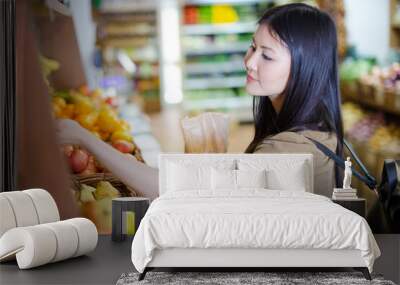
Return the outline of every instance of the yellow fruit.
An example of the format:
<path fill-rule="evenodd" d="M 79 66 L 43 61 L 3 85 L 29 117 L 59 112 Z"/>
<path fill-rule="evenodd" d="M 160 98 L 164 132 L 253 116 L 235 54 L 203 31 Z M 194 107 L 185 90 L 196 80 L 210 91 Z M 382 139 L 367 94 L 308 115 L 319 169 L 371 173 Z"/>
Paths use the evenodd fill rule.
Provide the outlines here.
<path fill-rule="evenodd" d="M 101 131 L 99 132 L 100 138 L 104 141 L 108 141 L 109 137 L 110 137 L 110 133 L 109 132 L 105 132 Z"/>
<path fill-rule="evenodd" d="M 102 94 L 102 93 L 100 89 L 96 89 L 91 92 L 91 96 L 95 98 L 100 98 Z"/>
<path fill-rule="evenodd" d="M 81 114 L 76 117 L 76 119 L 80 124 L 82 126 L 87 129 L 91 130 L 96 125 L 98 117 L 98 113 L 94 112 L 87 114 Z"/>
<path fill-rule="evenodd" d="M 111 185 L 111 183 L 107 181 L 100 181 L 97 185 L 96 189 L 94 193 L 96 200 L 99 200 L 108 197 L 113 197 L 111 198 L 119 197 L 120 195 L 119 191 Z"/>
<path fill-rule="evenodd" d="M 54 113 L 55 118 L 61 118 L 63 114 L 63 111 L 61 107 L 59 107 L 61 106 L 53 102 L 52 105 L 53 115 Z"/>
<path fill-rule="evenodd" d="M 67 118 L 71 119 L 74 118 L 75 114 L 75 108 L 73 104 L 67 104 L 65 108 L 63 109 L 62 116 L 63 118 Z"/>
<path fill-rule="evenodd" d="M 119 125 L 119 120 L 116 115 L 113 111 L 107 108 L 103 108 L 100 112 L 98 119 L 98 123 L 97 123 L 101 131 L 106 132 L 112 133 L 118 129 Z"/>
<path fill-rule="evenodd" d="M 89 98 L 85 96 L 80 94 L 73 90 L 70 91 L 71 98 L 75 106 L 76 112 L 78 114 L 86 114 L 92 112 L 94 108 L 93 104 Z"/>
<path fill-rule="evenodd" d="M 120 120 L 120 125 L 119 130 L 123 130 L 127 131 L 131 130 L 131 126 L 130 125 L 127 121 L 123 120 Z"/>
<path fill-rule="evenodd" d="M 66 106 L 66 102 L 63 98 L 59 97 L 53 97 L 52 99 L 52 103 L 59 106 L 61 108 L 65 108 Z"/>
<path fill-rule="evenodd" d="M 115 142 L 119 140 L 123 140 L 125 141 L 132 142 L 133 138 L 132 137 L 128 132 L 124 131 L 115 131 L 111 136 L 111 142 Z"/>

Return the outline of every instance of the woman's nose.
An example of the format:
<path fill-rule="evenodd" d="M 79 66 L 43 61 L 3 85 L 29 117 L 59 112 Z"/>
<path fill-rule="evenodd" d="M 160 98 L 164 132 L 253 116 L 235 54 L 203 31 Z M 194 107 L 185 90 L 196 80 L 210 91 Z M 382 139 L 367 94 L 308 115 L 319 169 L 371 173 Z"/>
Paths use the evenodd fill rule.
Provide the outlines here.
<path fill-rule="evenodd" d="M 256 55 L 257 54 L 253 53 L 247 57 L 245 61 L 245 65 L 247 70 L 250 71 L 257 71 L 256 56 Z"/>

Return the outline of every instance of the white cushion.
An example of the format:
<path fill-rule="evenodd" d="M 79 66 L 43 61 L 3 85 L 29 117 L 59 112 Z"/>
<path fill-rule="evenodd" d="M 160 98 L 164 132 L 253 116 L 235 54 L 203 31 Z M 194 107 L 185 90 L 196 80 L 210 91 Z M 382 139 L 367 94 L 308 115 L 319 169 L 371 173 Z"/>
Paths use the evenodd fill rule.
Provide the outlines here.
<path fill-rule="evenodd" d="M 234 169 L 235 164 L 234 160 L 220 161 L 213 163 L 206 160 L 195 163 L 190 163 L 190 161 L 182 161 L 169 161 L 166 166 L 167 170 L 167 186 L 166 184 L 167 191 L 174 191 L 197 190 L 212 190 L 211 173 L 211 168 L 220 169 Z"/>
<path fill-rule="evenodd" d="M 211 167 L 186 167 L 183 165 L 171 163 L 169 167 L 168 185 L 167 186 L 170 191 L 181 191 L 193 189 L 210 189 L 210 181 L 211 183 L 210 173 Z"/>
<path fill-rule="evenodd" d="M 60 220 L 60 218 L 57 206 L 53 198 L 50 193 L 45 190 L 38 188 L 34 189 L 28 189 L 21 192 L 28 194 L 32 200 L 39 220 L 39 224 L 54 222 Z"/>
<path fill-rule="evenodd" d="M 95 226 L 90 220 L 82 218 L 75 218 L 73 219 L 46 224 L 24 227 L 19 227 L 8 230 L 0 239 L 0 261 L 9 260 L 16 257 L 18 265 L 20 269 L 27 269 L 73 257 L 85 254 L 91 251 L 96 247 L 98 239 L 97 231 Z"/>
<path fill-rule="evenodd" d="M 236 190 L 237 185 L 236 178 L 236 170 L 224 169 L 220 169 L 212 168 L 211 172 L 212 190 L 217 190 L 221 189 L 230 190 Z"/>
<path fill-rule="evenodd" d="M 159 155 L 159 193 L 162 195 L 170 190 L 169 186 L 173 184 L 171 180 L 174 179 L 175 175 L 170 175 L 170 169 L 169 164 L 174 163 L 179 164 L 185 167 L 212 167 L 222 169 L 257 170 L 257 171 L 265 169 L 268 171 L 273 169 L 289 173 L 294 164 L 304 162 L 304 187 L 301 186 L 302 182 L 298 181 L 294 190 L 300 190 L 304 189 L 308 192 L 313 192 L 314 175 L 313 174 L 313 158 L 312 154 L 289 153 L 285 154 L 281 153 L 277 154 L 244 154 L 240 153 L 218 154 L 207 153 L 197 154 L 173 153 L 163 153 Z M 190 190 L 197 190 L 198 186 L 184 185 L 190 187 Z M 208 182 L 211 187 L 211 174 Z M 278 187 L 287 187 L 287 185 L 281 185 Z M 211 188 L 207 190 L 213 192 Z M 293 188 L 290 184 L 289 188 Z M 269 188 L 268 183 L 266 188 Z M 206 189 L 202 192 L 205 193 Z"/>
<path fill-rule="evenodd" d="M 266 170 L 232 170 L 218 169 L 212 168 L 211 172 L 212 180 L 212 190 L 230 190 L 228 191 L 239 190 L 245 188 L 266 188 L 267 186 Z"/>
<path fill-rule="evenodd" d="M 38 216 L 33 202 L 29 195 L 21 191 L 13 191 L 11 192 L 4 192 L 0 193 L 1 196 L 7 199 L 13 211 L 17 227 L 25 226 L 29 226 L 38 224 L 39 222 Z"/>
<path fill-rule="evenodd" d="M 305 172 L 305 167 L 304 163 L 296 163 L 284 170 L 278 169 L 271 169 L 267 171 L 267 184 L 269 189 L 278 190 L 303 191 L 306 191 L 307 187 L 307 182 Z"/>
<path fill-rule="evenodd" d="M 236 170 L 237 180 L 237 188 L 267 188 L 267 178 L 266 173 L 267 173 L 265 169 L 259 170 L 242 170 L 238 169 L 240 170 Z"/>
<path fill-rule="evenodd" d="M 9 200 L 0 194 L 0 237 L 7 231 L 10 229 L 17 227 L 16 220 L 10 203 Z"/>
<path fill-rule="evenodd" d="M 246 160 L 246 161 L 239 159 L 238 162 L 238 166 L 239 170 L 253 170 L 266 169 L 267 184 L 267 188 L 273 190 L 305 191 L 313 188 L 309 186 L 312 181 L 309 181 L 309 174 L 308 164 L 303 160 L 288 160 L 276 161 L 274 164 L 269 161 L 257 160 Z"/>

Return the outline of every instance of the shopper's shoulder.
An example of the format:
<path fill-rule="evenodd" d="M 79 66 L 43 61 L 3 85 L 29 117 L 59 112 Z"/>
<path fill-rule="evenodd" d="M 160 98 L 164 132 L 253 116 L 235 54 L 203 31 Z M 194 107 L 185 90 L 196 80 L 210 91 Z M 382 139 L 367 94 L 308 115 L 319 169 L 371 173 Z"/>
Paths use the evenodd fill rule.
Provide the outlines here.
<path fill-rule="evenodd" d="M 316 148 L 314 144 L 310 139 L 310 138 L 315 140 L 325 145 L 331 149 L 335 151 L 337 142 L 335 133 L 329 132 L 325 132 L 309 130 L 304 131 L 296 132 L 285 131 L 266 138 L 260 143 L 256 150 L 259 152 L 268 152 L 273 150 L 282 151 L 289 150 L 297 151 L 305 151 L 309 150 Z"/>

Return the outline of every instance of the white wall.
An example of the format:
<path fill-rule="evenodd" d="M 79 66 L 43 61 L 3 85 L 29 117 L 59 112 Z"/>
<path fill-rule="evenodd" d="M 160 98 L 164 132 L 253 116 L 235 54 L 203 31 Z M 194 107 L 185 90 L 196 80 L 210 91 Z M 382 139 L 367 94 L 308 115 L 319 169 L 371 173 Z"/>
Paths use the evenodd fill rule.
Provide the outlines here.
<path fill-rule="evenodd" d="M 344 0 L 345 10 L 345 17 L 347 32 L 347 40 L 348 44 L 355 45 L 360 55 L 376 56 L 380 62 L 384 62 L 388 55 L 389 51 L 389 40 L 390 18 L 390 0 Z"/>

